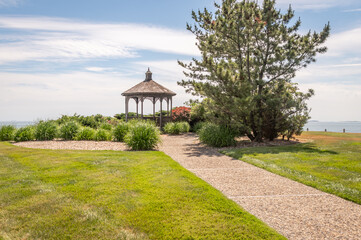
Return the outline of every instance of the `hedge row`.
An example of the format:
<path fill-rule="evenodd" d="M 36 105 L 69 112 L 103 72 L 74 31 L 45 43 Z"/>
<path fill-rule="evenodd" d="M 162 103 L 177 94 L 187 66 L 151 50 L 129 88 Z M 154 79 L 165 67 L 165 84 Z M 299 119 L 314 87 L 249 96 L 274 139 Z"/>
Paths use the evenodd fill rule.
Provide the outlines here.
<path fill-rule="evenodd" d="M 100 125 L 98 129 L 96 129 L 86 126 L 81 126 L 77 121 L 69 120 L 71 121 L 63 122 L 60 126 L 54 121 L 42 121 L 34 126 L 28 126 L 17 129 L 12 126 L 2 126 L 0 129 L 0 141 L 17 141 L 15 142 L 25 141 L 40 140 L 38 141 L 51 140 L 57 138 L 65 140 L 84 140 L 107 141 L 114 141 L 125 142 L 132 150 L 147 150 L 154 149 L 160 142 L 160 132 L 154 123 L 146 121 L 134 120 L 127 123 L 121 122 L 114 126 L 105 123 Z"/>

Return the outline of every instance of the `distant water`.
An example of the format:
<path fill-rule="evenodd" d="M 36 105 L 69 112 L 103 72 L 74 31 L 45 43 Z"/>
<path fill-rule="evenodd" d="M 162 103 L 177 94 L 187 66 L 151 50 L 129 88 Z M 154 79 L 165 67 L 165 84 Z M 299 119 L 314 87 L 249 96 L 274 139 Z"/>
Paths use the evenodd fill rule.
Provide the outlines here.
<path fill-rule="evenodd" d="M 17 127 L 15 128 L 19 128 L 34 124 L 36 123 L 32 121 L 0 121 L 0 126 L 7 125 L 11 125 Z"/>
<path fill-rule="evenodd" d="M 361 133 L 361 122 L 357 121 L 353 121 L 333 122 L 327 122 L 309 121 L 304 127 L 304 131 L 308 130 L 307 129 L 308 127 L 309 131 L 325 131 L 326 128 L 328 132 L 343 132 L 343 129 L 345 129 L 347 134 L 348 133 Z"/>

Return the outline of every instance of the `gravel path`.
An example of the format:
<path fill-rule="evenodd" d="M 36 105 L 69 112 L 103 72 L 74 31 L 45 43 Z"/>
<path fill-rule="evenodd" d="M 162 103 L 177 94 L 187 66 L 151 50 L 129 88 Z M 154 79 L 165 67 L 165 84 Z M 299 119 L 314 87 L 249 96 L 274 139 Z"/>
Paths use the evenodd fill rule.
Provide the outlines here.
<path fill-rule="evenodd" d="M 246 210 L 260 219 L 289 239 L 361 239 L 361 205 L 350 202 L 336 196 L 328 194 L 272 173 L 249 164 L 218 153 L 215 149 L 205 147 L 199 144 L 196 136 L 192 134 L 177 136 L 163 136 L 163 145 L 160 149 L 193 173 L 213 186 Z"/>
<path fill-rule="evenodd" d="M 226 196 L 282 234 L 289 239 L 361 239 L 361 205 L 350 202 L 336 196 L 328 194 L 302 184 L 274 174 L 249 164 L 218 153 L 215 149 L 200 145 L 195 134 L 187 134 L 178 136 L 162 135 L 163 145 L 158 149 L 164 152 L 178 162 L 184 167 L 219 190 Z M 53 149 L 103 150 L 127 150 L 126 146 L 122 143 L 110 142 L 75 141 L 55 141 L 37 142 L 31 142 L 15 143 L 15 145 L 34 148 Z"/>

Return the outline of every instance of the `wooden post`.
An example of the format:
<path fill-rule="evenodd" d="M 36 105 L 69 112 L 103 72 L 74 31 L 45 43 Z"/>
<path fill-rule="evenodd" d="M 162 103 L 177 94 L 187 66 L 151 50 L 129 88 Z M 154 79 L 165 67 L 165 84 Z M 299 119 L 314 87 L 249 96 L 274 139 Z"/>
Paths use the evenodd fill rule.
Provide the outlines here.
<path fill-rule="evenodd" d="M 171 101 L 170 106 L 170 116 L 172 119 L 172 97 L 170 97 L 170 103 Z"/>
<path fill-rule="evenodd" d="M 135 98 L 136 104 L 136 115 L 138 119 L 139 117 L 138 108 L 139 98 L 137 98 L 139 97 Z"/>
<path fill-rule="evenodd" d="M 141 101 L 141 117 L 143 120 L 143 105 L 144 99 L 142 96 Z"/>
<path fill-rule="evenodd" d="M 167 115 L 169 118 L 169 96 L 167 99 Z"/>
<path fill-rule="evenodd" d="M 162 130 L 162 104 L 163 98 L 160 98 L 160 127 Z"/>
<path fill-rule="evenodd" d="M 128 120 L 128 111 L 129 97 L 125 97 L 125 117 L 126 123 Z"/>
<path fill-rule="evenodd" d="M 156 99 L 157 98 L 153 97 L 153 118 L 155 121 L 155 109 Z"/>

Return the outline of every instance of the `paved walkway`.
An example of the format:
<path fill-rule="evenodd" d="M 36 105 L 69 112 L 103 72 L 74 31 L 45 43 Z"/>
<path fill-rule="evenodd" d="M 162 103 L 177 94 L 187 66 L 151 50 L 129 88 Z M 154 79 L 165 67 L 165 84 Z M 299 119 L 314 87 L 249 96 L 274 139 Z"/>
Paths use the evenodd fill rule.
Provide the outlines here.
<path fill-rule="evenodd" d="M 177 136 L 163 136 L 163 144 L 160 149 L 193 173 L 213 186 L 246 210 L 260 219 L 286 237 L 290 239 L 361 239 L 361 205 L 356 204 L 277 175 L 249 164 L 221 154 L 215 150 L 200 146 L 196 136 L 191 134 Z"/>

